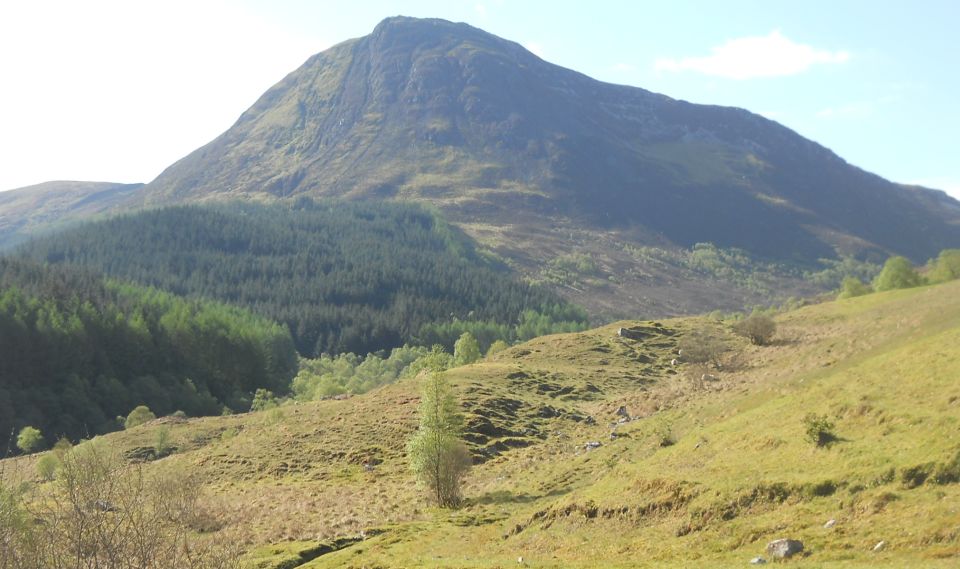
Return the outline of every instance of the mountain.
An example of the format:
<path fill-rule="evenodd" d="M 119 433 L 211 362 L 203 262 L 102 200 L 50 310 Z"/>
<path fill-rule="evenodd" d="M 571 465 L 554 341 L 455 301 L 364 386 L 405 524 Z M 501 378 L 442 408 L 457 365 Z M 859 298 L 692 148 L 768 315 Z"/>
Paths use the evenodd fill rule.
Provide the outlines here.
<path fill-rule="evenodd" d="M 580 333 L 541 337 L 446 373 L 466 413 L 466 439 L 476 461 L 464 487 L 465 506 L 453 511 L 432 509 L 413 480 L 404 445 L 416 429 L 421 380 L 410 377 L 360 396 L 337 400 L 291 403 L 263 412 L 182 420 L 171 417 L 101 438 L 99 448 L 113 447 L 128 457 L 150 457 L 162 433 L 171 456 L 139 464 L 148 474 L 191 472 L 210 502 L 202 536 L 239 545 L 247 553 L 249 566 L 260 569 L 342 567 L 744 567 L 776 538 L 800 539 L 806 547 L 799 566 L 930 568 L 957 567 L 960 446 L 955 429 L 960 417 L 960 359 L 955 356 L 960 334 L 960 280 L 945 284 L 817 304 L 777 315 L 777 342 L 760 348 L 730 334 L 730 323 L 703 318 L 621 322 Z M 729 343 L 719 371 L 677 359 L 676 348 L 706 328 Z M 38 483 L 26 486 L 39 497 L 59 486 L 39 483 L 34 456 L 0 462 L 0 469 Z M 833 442 L 821 447 L 807 438 L 808 413 L 832 423 Z M 619 327 L 635 328 L 636 340 L 617 336 Z M 117 503 L 106 484 L 97 498 Z"/>
<path fill-rule="evenodd" d="M 898 185 L 852 166 L 827 149 L 770 120 L 741 109 L 687 103 L 638 88 L 608 84 L 546 62 L 514 43 L 464 24 L 398 17 L 385 20 L 368 37 L 347 41 L 317 55 L 266 92 L 226 133 L 166 169 L 140 196 L 147 203 L 243 196 L 333 195 L 338 197 L 419 199 L 437 203 L 456 222 L 509 228 L 512 224 L 568 221 L 576 227 L 597 230 L 636 231 L 685 248 L 701 242 L 739 248 L 763 257 L 809 261 L 842 253 L 901 253 L 919 262 L 960 241 L 960 203 L 920 189 Z"/>
<path fill-rule="evenodd" d="M 74 220 L 86 218 L 111 211 L 126 203 L 144 184 L 124 184 L 105 182 L 53 181 L 7 191 L 0 192 L 0 247 L 12 245 L 37 232 L 46 232 Z"/>
<path fill-rule="evenodd" d="M 518 45 L 465 24 L 399 17 L 384 20 L 370 35 L 342 43 L 316 55 L 269 90 L 221 136 L 167 168 L 157 179 L 124 197 L 117 209 L 234 199 L 261 201 L 294 200 L 301 196 L 430 202 L 477 243 L 479 250 L 498 257 L 527 280 L 543 284 L 589 310 L 594 319 L 675 315 L 779 302 L 791 296 L 808 296 L 839 283 L 837 275 L 811 283 L 809 275 L 848 256 L 875 263 L 894 253 L 922 262 L 944 248 L 960 246 L 960 203 L 936 190 L 893 183 L 848 164 L 829 150 L 768 119 L 742 109 L 692 104 L 635 87 L 607 84 L 544 61 Z"/>

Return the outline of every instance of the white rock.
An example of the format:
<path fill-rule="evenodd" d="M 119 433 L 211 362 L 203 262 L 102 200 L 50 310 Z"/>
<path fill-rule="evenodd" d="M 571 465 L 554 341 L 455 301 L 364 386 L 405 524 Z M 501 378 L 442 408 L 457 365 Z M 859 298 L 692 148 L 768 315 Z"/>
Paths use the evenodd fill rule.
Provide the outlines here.
<path fill-rule="evenodd" d="M 751 558 L 750 564 L 755 565 L 765 564 L 768 562 L 762 557 L 756 557 L 752 559 Z"/>
<path fill-rule="evenodd" d="M 836 525 L 836 520 L 834 519 L 830 519 L 825 523 L 823 527 L 826 529 L 830 529 Z"/>
<path fill-rule="evenodd" d="M 872 551 L 874 552 L 878 552 L 882 551 L 885 547 L 887 543 L 883 540 L 882 540 L 879 542 L 873 547 Z"/>
<path fill-rule="evenodd" d="M 801 553 L 804 549 L 803 543 L 797 540 L 789 539 L 778 539 L 767 544 L 766 551 L 768 555 L 775 559 L 786 559 L 791 557 L 796 554 Z"/>

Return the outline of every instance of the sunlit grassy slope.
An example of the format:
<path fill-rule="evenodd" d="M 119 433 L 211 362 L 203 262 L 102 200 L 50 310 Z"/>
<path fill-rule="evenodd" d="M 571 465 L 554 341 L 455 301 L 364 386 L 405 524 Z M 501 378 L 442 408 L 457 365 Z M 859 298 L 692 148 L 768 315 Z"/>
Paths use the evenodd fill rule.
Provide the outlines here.
<path fill-rule="evenodd" d="M 284 407 L 277 411 L 167 424 L 179 452 L 151 465 L 198 470 L 251 551 L 248 564 L 259 567 L 512 567 L 522 562 L 530 567 L 725 567 L 745 565 L 771 540 L 783 537 L 803 540 L 807 555 L 790 563 L 805 567 L 956 567 L 960 562 L 960 484 L 950 481 L 960 445 L 960 282 L 810 306 L 778 317 L 778 342 L 759 349 L 730 336 L 733 347 L 715 380 L 699 381 L 704 371 L 682 362 L 672 365 L 680 337 L 699 327 L 724 325 L 699 319 L 619 323 L 583 333 L 544 337 L 507 350 L 487 361 L 448 372 L 468 409 L 470 443 L 478 460 L 465 489 L 468 504 L 457 512 L 437 511 L 422 502 L 404 461 L 404 444 L 415 425 L 418 381 L 408 379 L 361 397 Z M 808 413 L 826 414 L 835 424 L 836 442 L 822 449 L 805 440 L 803 417 Z M 127 449 L 151 446 L 162 421 L 109 437 Z M 642 326 L 644 340 L 624 340 L 615 334 L 619 326 Z M 619 406 L 625 405 L 634 419 L 613 429 Z M 590 440 L 603 444 L 593 451 L 583 449 Z"/>

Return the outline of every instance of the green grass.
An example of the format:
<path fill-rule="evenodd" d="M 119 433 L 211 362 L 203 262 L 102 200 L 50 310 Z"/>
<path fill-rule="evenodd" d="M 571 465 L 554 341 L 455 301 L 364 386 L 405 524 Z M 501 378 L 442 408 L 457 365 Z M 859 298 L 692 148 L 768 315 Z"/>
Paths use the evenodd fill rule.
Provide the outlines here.
<path fill-rule="evenodd" d="M 241 530 L 252 567 L 273 567 L 336 538 L 355 538 L 301 566 L 306 567 L 514 567 L 521 555 L 530 567 L 737 566 L 762 553 L 766 543 L 781 536 L 803 540 L 809 554 L 797 563 L 801 567 L 955 567 L 960 555 L 960 483 L 908 482 L 911 471 L 950 465 L 960 447 L 960 282 L 809 306 L 780 316 L 778 342 L 760 349 L 730 335 L 732 346 L 715 381 L 698 382 L 700 369 L 687 364 L 671 365 L 679 337 L 705 323 L 699 319 L 662 321 L 660 331 L 639 342 L 616 337 L 618 326 L 650 323 L 618 323 L 586 332 L 540 338 L 497 354 L 492 359 L 447 372 L 465 402 L 475 455 L 487 458 L 475 466 L 465 487 L 467 506 L 456 512 L 439 511 L 426 504 L 412 480 L 404 455 L 404 443 L 415 426 L 418 383 L 408 379 L 351 399 L 285 406 L 279 421 L 261 413 L 166 424 L 177 452 L 152 467 L 192 468 L 206 475 L 208 494 L 221 505 L 231 528 Z M 809 413 L 824 414 L 835 424 L 836 442 L 819 448 L 805 438 L 803 417 Z M 124 447 L 150 446 L 158 424 L 107 437 Z M 609 436 L 620 405 L 625 405 L 635 419 L 618 427 L 615 441 Z M 584 451 L 586 441 L 601 441 L 599 449 Z M 677 444 L 660 446 L 665 430 Z M 870 551 L 881 539 L 888 545 L 881 553 Z"/>

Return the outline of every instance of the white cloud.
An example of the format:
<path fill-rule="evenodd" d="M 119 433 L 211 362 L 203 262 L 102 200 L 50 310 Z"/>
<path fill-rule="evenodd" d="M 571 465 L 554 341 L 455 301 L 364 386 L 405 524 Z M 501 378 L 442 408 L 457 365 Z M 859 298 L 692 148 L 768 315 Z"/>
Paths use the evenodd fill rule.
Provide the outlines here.
<path fill-rule="evenodd" d="M 850 54 L 845 51 L 832 51 L 815 48 L 811 46 L 797 43 L 782 35 L 778 29 L 765 36 L 736 38 L 711 49 L 711 54 L 704 57 L 662 58 L 655 61 L 655 70 L 672 72 L 693 71 L 708 75 L 740 80 L 762 77 L 773 77 L 795 75 L 803 72 L 817 64 L 834 64 L 843 63 L 849 60 Z"/>

